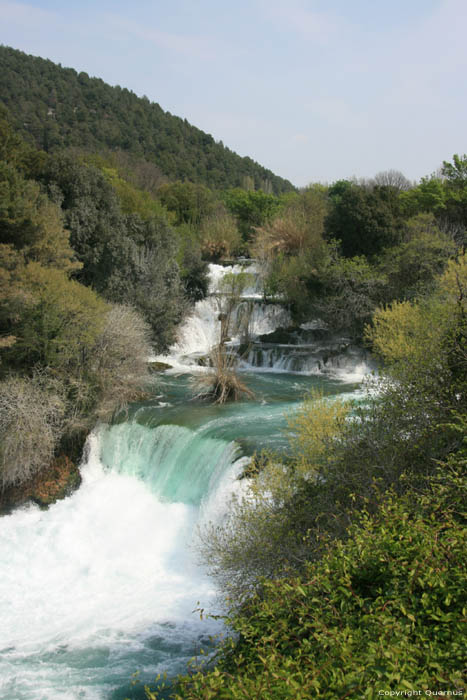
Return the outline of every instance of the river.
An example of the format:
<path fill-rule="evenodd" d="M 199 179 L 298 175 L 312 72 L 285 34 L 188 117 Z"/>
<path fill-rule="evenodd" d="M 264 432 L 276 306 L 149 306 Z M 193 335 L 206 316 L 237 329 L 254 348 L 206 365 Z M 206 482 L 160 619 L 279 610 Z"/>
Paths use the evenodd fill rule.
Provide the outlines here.
<path fill-rule="evenodd" d="M 245 292 L 245 303 L 254 300 L 253 344 L 241 362 L 245 381 L 254 392 L 256 399 L 218 406 L 193 400 L 192 376 L 201 370 L 197 362 L 217 338 L 217 311 L 213 300 L 201 301 L 180 332 L 179 341 L 166 359 L 174 368 L 154 378 L 147 401 L 133 405 L 111 425 L 97 426 L 88 441 L 81 469 L 84 482 L 77 492 L 46 510 L 30 505 L 0 519 L 0 697 L 9 700 L 118 700 L 145 697 L 141 687 L 130 684 L 133 672 L 145 683 L 164 671 L 170 676 L 185 669 L 187 661 L 201 649 L 211 648 L 210 635 L 223 633 L 220 621 L 200 619 L 197 607 L 218 611 L 219 601 L 214 585 L 197 559 L 196 540 L 199 526 L 221 518 L 231 494 L 240 488 L 239 476 L 253 453 L 262 449 L 287 450 L 285 415 L 298 407 L 305 393 L 317 386 L 328 396 L 358 395 L 361 378 L 367 369 L 364 358 L 343 339 L 330 339 L 314 325 L 291 338 L 291 343 L 269 343 L 264 335 L 287 321 L 283 307 L 263 303 L 256 287 Z M 211 290 L 226 271 L 211 266 Z"/>

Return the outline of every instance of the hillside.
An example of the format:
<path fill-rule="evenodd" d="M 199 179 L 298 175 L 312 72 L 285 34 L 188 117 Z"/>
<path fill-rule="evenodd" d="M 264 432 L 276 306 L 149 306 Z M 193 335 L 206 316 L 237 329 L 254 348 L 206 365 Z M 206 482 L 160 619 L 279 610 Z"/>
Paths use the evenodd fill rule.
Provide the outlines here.
<path fill-rule="evenodd" d="M 65 147 L 79 147 L 93 150 L 122 149 L 157 164 L 165 176 L 172 180 L 188 180 L 220 189 L 245 185 L 245 178 L 253 179 L 255 188 L 279 194 L 294 189 L 291 183 L 277 176 L 248 157 L 241 157 L 220 143 L 216 143 L 212 136 L 191 125 L 185 120 L 167 113 L 156 103 L 152 103 L 145 97 L 140 98 L 126 88 L 112 87 L 101 80 L 37 57 L 30 56 L 9 47 L 0 46 L 0 85 L 1 99 L 9 111 L 16 127 L 23 136 L 40 148 L 50 151 Z"/>

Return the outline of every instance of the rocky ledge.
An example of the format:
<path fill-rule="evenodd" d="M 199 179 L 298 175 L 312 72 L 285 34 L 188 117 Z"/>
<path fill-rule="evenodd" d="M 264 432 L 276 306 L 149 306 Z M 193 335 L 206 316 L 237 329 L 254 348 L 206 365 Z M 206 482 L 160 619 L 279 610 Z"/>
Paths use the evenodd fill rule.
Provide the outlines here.
<path fill-rule="evenodd" d="M 29 481 L 20 485 L 9 487 L 0 493 L 0 514 L 5 514 L 22 505 L 32 502 L 43 508 L 47 507 L 58 500 L 71 494 L 81 484 L 81 476 L 78 466 L 65 455 L 61 455 L 54 459 L 51 466 L 37 474 Z"/>

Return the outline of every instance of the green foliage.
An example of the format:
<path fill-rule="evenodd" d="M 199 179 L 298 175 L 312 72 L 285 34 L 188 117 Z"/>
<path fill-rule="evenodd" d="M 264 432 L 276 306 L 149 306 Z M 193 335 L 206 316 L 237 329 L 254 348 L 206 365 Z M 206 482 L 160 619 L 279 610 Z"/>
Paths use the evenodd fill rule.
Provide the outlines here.
<path fill-rule="evenodd" d="M 364 325 L 370 321 L 372 313 L 385 298 L 386 278 L 383 272 L 362 257 L 344 258 L 339 255 L 335 244 L 328 244 L 323 241 L 304 251 L 301 255 L 285 256 L 276 256 L 270 264 L 267 282 L 267 293 L 273 297 L 277 295 L 284 296 L 290 304 L 293 317 L 298 324 L 318 318 L 336 332 L 344 332 L 353 337 L 360 338 Z"/>
<path fill-rule="evenodd" d="M 400 199 L 400 204 L 405 215 L 410 216 L 414 216 L 420 213 L 427 213 L 440 214 L 445 208 L 445 199 L 446 195 L 442 180 L 436 177 L 430 177 L 428 178 L 422 178 L 419 185 L 401 194 Z"/>
<path fill-rule="evenodd" d="M 134 205 L 145 213 L 143 217 L 139 213 L 126 214 L 122 212 L 118 195 L 112 184 L 112 179 L 92 165 L 79 161 L 67 153 L 50 157 L 43 179 L 51 194 L 61 203 L 71 242 L 83 266 L 77 277 L 84 284 L 91 286 L 110 301 L 134 306 L 141 312 L 152 328 L 154 342 L 160 350 L 173 341 L 175 327 L 185 313 L 187 306 L 176 260 L 178 240 L 175 230 L 171 228 L 164 213 L 157 215 L 160 205 L 146 210 L 141 206 L 146 200 L 143 192 Z"/>
<path fill-rule="evenodd" d="M 102 172 L 116 193 L 120 204 L 120 209 L 123 214 L 137 214 L 143 219 L 147 220 L 153 217 L 166 217 L 168 213 L 159 200 L 146 191 L 137 188 L 121 177 L 116 169 L 103 166 Z"/>
<path fill-rule="evenodd" d="M 455 154 L 453 157 L 453 163 L 443 162 L 442 172 L 445 178 L 445 191 L 446 213 L 448 220 L 457 224 L 461 230 L 458 236 L 458 243 L 465 247 L 467 239 L 467 158 L 465 154 L 461 156 Z"/>
<path fill-rule="evenodd" d="M 19 270 L 15 276 L 14 285 L 5 301 L 13 300 L 13 305 L 19 307 L 23 301 L 21 310 L 10 319 L 7 329 L 10 334 L 16 337 L 16 343 L 3 351 L 4 359 L 7 364 L 18 368 L 39 366 L 65 369 L 76 366 L 94 343 L 102 326 L 107 307 L 104 301 L 97 296 L 95 292 L 68 278 L 63 271 L 52 268 L 45 268 L 36 263 L 30 262 Z M 15 297 L 20 300 L 15 304 Z"/>
<path fill-rule="evenodd" d="M 69 243 L 69 233 L 64 228 L 60 208 L 49 200 L 41 191 L 39 185 L 35 182 L 25 179 L 17 168 L 9 162 L 0 161 L 0 244 L 10 245 L 22 250 L 25 259 L 38 262 L 46 266 L 52 266 L 70 272 L 81 268 Z"/>
<path fill-rule="evenodd" d="M 328 399 L 319 394 L 311 394 L 297 412 L 288 416 L 288 430 L 292 451 L 288 459 L 275 455 L 262 455 L 262 469 L 255 478 L 243 483 L 242 493 L 233 495 L 229 508 L 228 518 L 221 524 L 211 524 L 202 531 L 201 553 L 211 572 L 229 598 L 232 606 L 237 606 L 250 596 L 262 576 L 277 578 L 298 567 L 307 555 L 306 528 L 302 529 L 300 521 L 301 515 L 297 495 L 303 491 L 303 484 L 316 484 L 320 495 L 324 495 L 319 480 L 326 476 L 345 422 L 351 408 L 349 404 Z M 323 498 L 319 504 L 319 513 L 329 505 Z M 310 513 L 310 524 L 316 513 Z"/>
<path fill-rule="evenodd" d="M 140 311 L 152 329 L 153 344 L 160 350 L 167 348 L 173 342 L 176 327 L 188 309 L 188 303 L 184 296 L 177 263 L 175 258 L 177 250 L 177 237 L 165 219 L 153 218 L 145 222 L 135 216 L 131 220 L 131 237 L 123 237 L 112 240 L 104 252 L 101 263 L 108 276 L 99 277 L 99 287 L 105 297 L 112 301 L 123 304 L 130 304 Z"/>
<path fill-rule="evenodd" d="M 347 257 L 362 255 L 371 256 L 378 254 L 382 249 L 397 244 L 401 239 L 402 213 L 397 189 L 389 186 L 376 186 L 370 189 L 347 182 L 341 181 L 332 186 L 329 190 L 331 209 L 326 221 L 326 232 L 328 239 L 336 239 L 340 241 L 343 254 Z"/>
<path fill-rule="evenodd" d="M 255 188 L 271 189 L 277 193 L 294 190 L 292 185 L 248 158 L 242 158 L 214 140 L 211 136 L 192 126 L 185 120 L 166 112 L 156 103 L 152 103 L 119 86 L 112 87 L 99 80 L 33 56 L 2 46 L 0 50 L 0 81 L 2 100 L 10 111 L 18 131 L 37 146 L 49 152 L 66 147 L 78 147 L 93 151 L 122 150 L 129 152 L 136 158 L 156 163 L 161 172 L 173 180 L 188 180 L 221 189 L 242 186 L 245 176 L 251 179 Z"/>
<path fill-rule="evenodd" d="M 161 185 L 157 193 L 160 200 L 167 210 L 173 213 L 175 218 L 174 225 L 186 224 L 190 224 L 199 226 L 202 220 L 209 216 L 214 212 L 216 200 L 212 191 L 202 184 L 196 184 L 189 182 L 175 182 Z"/>
<path fill-rule="evenodd" d="M 235 635 L 226 641 L 212 664 L 194 668 L 190 675 L 180 678 L 172 697 L 178 699 L 262 698 L 270 700 L 349 697 L 376 699 L 383 693 L 411 691 L 460 692 L 464 687 L 464 626 L 466 611 L 465 593 L 467 554 L 465 457 L 450 460 L 431 480 L 423 496 L 389 497 L 375 516 L 363 512 L 349 532 L 348 541 L 333 543 L 319 562 L 307 565 L 302 576 L 264 582 L 261 592 L 227 620 Z"/>
<path fill-rule="evenodd" d="M 280 207 L 281 201 L 279 197 L 260 191 L 246 191 L 239 188 L 235 188 L 224 193 L 223 198 L 226 206 L 230 213 L 236 218 L 239 231 L 240 231 L 244 240 L 247 241 L 252 238 L 256 227 L 260 227 L 269 220 Z"/>
<path fill-rule="evenodd" d="M 186 224 L 178 227 L 177 231 L 179 242 L 177 260 L 180 270 L 180 278 L 186 295 L 191 301 L 196 302 L 206 297 L 209 285 L 208 272 L 208 264 L 202 258 L 202 248 L 197 231 L 191 226 Z"/>
<path fill-rule="evenodd" d="M 388 301 L 395 299 L 411 299 L 430 291 L 436 278 L 442 273 L 448 261 L 456 253 L 456 246 L 453 240 L 439 230 L 434 218 L 433 214 L 419 214 L 406 222 L 406 240 L 396 247 L 386 249 L 380 257 L 378 268 L 385 275 L 387 282 L 385 297 Z"/>

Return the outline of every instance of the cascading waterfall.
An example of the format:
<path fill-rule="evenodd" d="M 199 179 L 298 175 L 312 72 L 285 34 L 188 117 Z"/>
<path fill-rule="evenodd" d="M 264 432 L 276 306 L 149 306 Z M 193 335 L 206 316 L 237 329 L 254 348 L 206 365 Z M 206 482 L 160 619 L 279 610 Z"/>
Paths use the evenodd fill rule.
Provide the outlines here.
<path fill-rule="evenodd" d="M 78 491 L 44 511 L 32 504 L 0 519 L 0 652 L 0 697 L 10 700 L 117 700 L 145 697 L 129 685 L 133 672 L 140 671 L 143 682 L 150 682 L 159 672 L 178 673 L 201 647 L 209 646 L 208 636 L 222 631 L 220 621 L 202 621 L 193 613 L 198 601 L 209 610 L 215 606 L 216 590 L 196 558 L 197 526 L 222 517 L 231 494 L 243 488 L 238 476 L 254 452 L 263 449 L 287 450 L 285 414 L 295 409 L 306 392 L 317 385 L 330 396 L 353 391 L 367 365 L 345 339 L 334 339 L 315 326 L 287 334 L 283 343 L 267 335 L 290 325 L 290 317 L 284 305 L 264 303 L 259 276 L 244 293 L 235 314 L 252 311 L 250 322 L 252 344 L 242 363 L 257 400 L 221 406 L 195 403 L 186 376 L 169 372 L 158 378 L 153 399 L 130 409 L 129 417 L 110 426 L 100 426 L 90 437 L 82 469 L 83 483 Z M 219 308 L 215 295 L 197 304 L 166 360 L 179 373 L 193 372 L 198 362 L 219 340 Z M 211 290 L 214 295 L 225 273 L 242 271 L 242 266 L 211 266 Z M 229 345 L 234 352 L 242 339 L 233 337 Z"/>
<path fill-rule="evenodd" d="M 242 315 L 248 316 L 249 346 L 245 355 L 245 345 L 242 338 L 234 337 L 228 342 L 232 350 L 242 349 L 239 369 L 248 371 L 297 373 L 310 375 L 323 374 L 343 381 L 359 382 L 373 367 L 367 353 L 351 344 L 349 339 L 332 336 L 320 323 L 315 321 L 291 332 L 287 342 L 275 342 L 266 337 L 280 328 L 287 329 L 293 324 L 287 307 L 279 303 L 266 303 L 264 299 L 261 270 L 254 262 L 245 268 L 241 265 L 225 266 L 210 264 L 209 269 L 209 294 L 207 298 L 197 303 L 193 313 L 187 320 L 180 330 L 177 343 L 170 349 L 169 356 L 162 356 L 155 359 L 168 363 L 177 372 L 192 371 L 205 364 L 209 352 L 219 341 L 221 331 L 219 317 L 220 309 L 219 294 L 222 289 L 222 280 L 228 274 L 237 274 L 245 269 L 252 275 L 252 284 L 244 289 L 240 301 L 233 314 L 233 327 L 242 327 Z"/>
<path fill-rule="evenodd" d="M 192 612 L 198 600 L 213 604 L 213 587 L 197 563 L 190 545 L 200 520 L 215 518 L 219 507 L 239 484 L 235 478 L 244 463 L 235 443 L 204 437 L 186 428 L 173 425 L 150 429 L 133 422 L 100 429 L 89 439 L 89 454 L 83 469 L 83 484 L 77 493 L 44 511 L 32 506 L 1 519 L 2 576 L 0 580 L 1 619 L 0 634 L 0 697 L 11 699 L 44 700 L 109 697 L 112 688 L 126 680 L 139 668 L 146 680 L 165 670 L 172 673 L 183 670 L 187 661 L 204 644 L 208 635 L 219 632 L 219 622 L 201 622 Z"/>
<path fill-rule="evenodd" d="M 221 286 L 222 280 L 227 274 L 237 274 L 245 269 L 241 265 L 225 266 L 209 264 L 209 294 L 207 298 L 196 303 L 194 311 L 179 330 L 177 341 L 170 351 L 168 356 L 160 356 L 154 359 L 170 364 L 176 371 L 193 371 L 219 341 L 221 330 L 219 316 L 221 309 L 222 290 Z M 242 314 L 248 313 L 249 319 L 249 333 L 252 338 L 272 332 L 277 328 L 289 326 L 291 322 L 289 311 L 281 304 L 264 303 L 260 278 L 256 266 L 251 265 L 247 268 L 252 277 L 252 284 L 244 289 L 241 300 L 234 312 L 234 327 Z"/>

